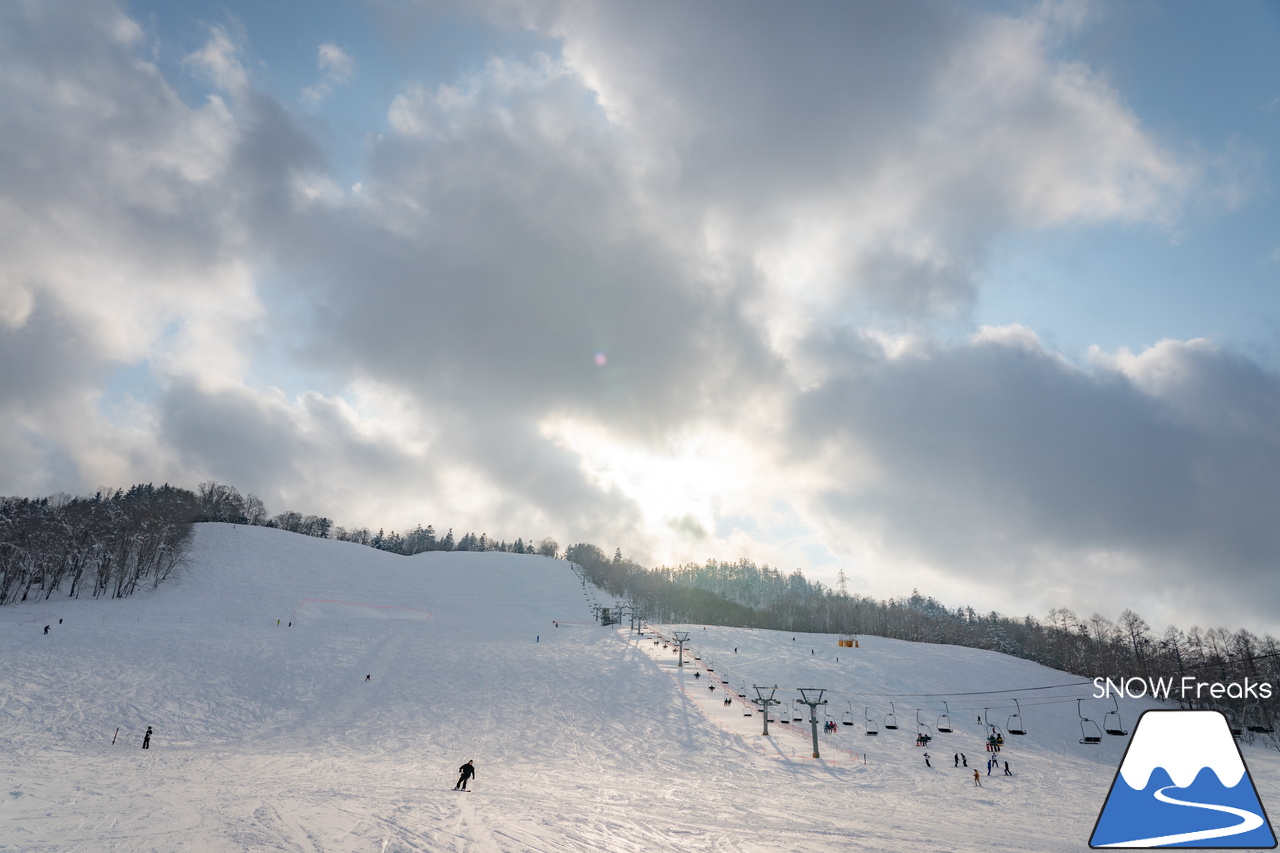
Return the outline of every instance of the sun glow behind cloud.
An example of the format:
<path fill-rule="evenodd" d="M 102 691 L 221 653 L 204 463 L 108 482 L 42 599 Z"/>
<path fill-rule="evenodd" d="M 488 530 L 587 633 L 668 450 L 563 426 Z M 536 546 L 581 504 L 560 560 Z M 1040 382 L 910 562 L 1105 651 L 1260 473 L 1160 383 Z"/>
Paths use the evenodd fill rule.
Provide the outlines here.
<path fill-rule="evenodd" d="M 662 443 L 660 447 L 643 446 L 617 438 L 601 425 L 563 418 L 544 420 L 540 434 L 574 455 L 589 481 L 602 491 L 621 494 L 638 507 L 643 525 L 641 532 L 654 561 L 666 564 L 701 561 L 711 554 L 728 552 L 766 562 L 780 559 L 786 550 L 767 541 L 772 529 L 796 523 L 784 492 L 794 484 L 780 474 L 767 452 L 749 442 L 742 434 L 709 427 L 691 429 Z M 740 529 L 725 523 L 727 519 L 753 519 L 753 530 Z"/>

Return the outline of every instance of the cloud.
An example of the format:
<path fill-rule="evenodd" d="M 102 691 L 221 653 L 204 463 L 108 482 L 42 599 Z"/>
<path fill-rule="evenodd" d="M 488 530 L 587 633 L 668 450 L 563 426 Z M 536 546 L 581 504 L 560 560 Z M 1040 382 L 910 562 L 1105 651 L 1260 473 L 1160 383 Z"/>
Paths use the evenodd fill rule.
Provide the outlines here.
<path fill-rule="evenodd" d="M 309 122 L 255 87 L 245 40 L 219 28 L 174 71 L 212 79 L 219 91 L 193 106 L 142 52 L 140 28 L 107 3 L 71 16 L 44 4 L 4 7 L 0 15 L 0 355 L 32 365 L 0 378 L 0 485 L 31 494 L 143 479 L 230 482 L 281 509 L 327 514 L 340 524 L 454 526 L 499 535 L 594 541 L 649 562 L 744 556 L 823 571 L 855 564 L 875 595 L 921 590 L 986 607 L 1108 609 L 1103 589 L 1167 612 L 1227 613 L 1224 602 L 1189 601 L 1209 567 L 1239 587 L 1255 583 L 1277 545 L 1260 513 L 1274 504 L 1275 375 L 1206 342 L 1167 341 L 1136 354 L 1121 350 L 1075 366 L 1023 326 L 969 327 L 990 246 L 1012 230 L 1141 223 L 1175 229 L 1186 202 L 1224 169 L 1155 138 L 1104 75 L 1071 57 L 1063 42 L 1089 22 L 1074 5 L 1039 5 L 1008 16 L 915 2 L 810 5 L 802 16 L 774 4 L 530 4 L 492 6 L 499 25 L 533 28 L 541 51 L 492 56 L 447 82 L 409 81 L 385 102 L 386 127 L 365 139 L 358 193 L 340 190 Z M 355 61 L 329 42 L 316 50 L 320 80 L 302 96 L 310 107 L 356 79 Z M 116 389 L 121 370 L 146 375 L 145 394 Z M 1256 595 L 1257 619 L 1275 603 Z"/>
<path fill-rule="evenodd" d="M 349 85 L 355 72 L 356 64 L 353 58 L 334 43 L 326 42 L 319 46 L 317 52 L 318 58 L 317 62 L 321 75 L 320 79 L 310 87 L 304 88 L 302 97 L 303 103 L 317 104 L 327 98 L 335 87 Z"/>
<path fill-rule="evenodd" d="M 789 442 L 794 465 L 821 464 L 830 480 L 809 506 L 835 542 L 850 550 L 870 536 L 882 546 L 881 563 L 927 566 L 952 580 L 978 574 L 989 598 L 1013 602 L 1068 602 L 1078 609 L 1105 609 L 1099 590 L 1119 591 L 1170 619 L 1193 588 L 1253 589 L 1248 603 L 1226 594 L 1214 601 L 1216 619 L 1239 622 L 1242 613 L 1261 623 L 1277 601 L 1263 590 L 1280 538 L 1264 517 L 1280 495 L 1276 397 L 1280 377 L 1205 343 L 1167 341 L 1139 354 L 1096 355 L 1093 370 L 1081 370 L 1042 348 L 1024 329 L 988 330 L 966 344 L 945 348 L 934 345 L 892 359 L 864 340 L 829 340 L 830 356 L 844 359 L 846 370 L 795 400 Z"/>
<path fill-rule="evenodd" d="M 210 37 L 203 47 L 184 58 L 183 64 L 204 74 L 222 91 L 235 95 L 246 91 L 248 87 L 248 76 L 240 59 L 240 49 L 234 42 L 225 28 L 218 26 L 209 26 Z"/>

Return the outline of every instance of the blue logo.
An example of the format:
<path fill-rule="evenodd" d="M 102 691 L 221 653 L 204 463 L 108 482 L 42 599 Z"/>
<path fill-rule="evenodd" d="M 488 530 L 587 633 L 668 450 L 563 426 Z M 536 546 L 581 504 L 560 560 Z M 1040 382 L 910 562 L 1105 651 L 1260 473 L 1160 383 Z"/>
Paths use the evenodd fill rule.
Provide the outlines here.
<path fill-rule="evenodd" d="M 1090 848 L 1140 848 L 1185 847 L 1225 849 L 1277 847 L 1277 841 L 1225 717 L 1218 711 L 1149 710 L 1141 716 L 1097 821 L 1090 842 Z"/>

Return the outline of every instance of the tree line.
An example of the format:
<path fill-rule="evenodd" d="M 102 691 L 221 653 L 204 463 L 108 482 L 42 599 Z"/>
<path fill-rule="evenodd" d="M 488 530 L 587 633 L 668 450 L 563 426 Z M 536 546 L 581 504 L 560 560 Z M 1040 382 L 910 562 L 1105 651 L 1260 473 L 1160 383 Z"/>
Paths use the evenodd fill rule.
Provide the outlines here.
<path fill-rule="evenodd" d="M 558 556 L 559 545 L 552 539 L 507 542 L 468 532 L 456 540 L 452 529 L 439 538 L 431 525 L 417 527 L 405 535 L 335 527 L 329 518 L 287 511 L 271 516 L 261 498 L 210 480 L 200 484 L 195 491 L 169 485 L 138 484 L 127 489 L 102 489 L 91 497 L 59 495 L 37 498 L 0 496 L 0 605 L 47 597 L 64 588 L 70 597 L 78 597 L 88 590 L 92 597 L 126 597 L 141 587 L 158 585 L 184 562 L 189 551 L 194 522 L 219 522 L 276 528 L 303 535 L 355 542 L 392 553 L 411 555 L 428 551 L 491 551 Z"/>
<path fill-rule="evenodd" d="M 1270 634 L 1260 636 L 1246 629 L 1192 627 L 1185 631 L 1173 625 L 1157 632 L 1134 610 L 1125 608 L 1115 622 L 1098 613 L 1083 618 L 1068 608 L 1053 608 L 1045 619 L 1008 617 L 994 611 L 982 613 L 969 606 L 949 607 L 914 590 L 910 596 L 880 600 L 831 588 L 805 578 L 800 570 L 785 572 L 744 559 L 648 569 L 616 552 L 611 559 L 595 545 L 583 543 L 567 547 L 565 557 L 581 566 L 592 583 L 632 605 L 653 622 L 711 624 L 802 632 L 876 636 L 985 649 L 1019 657 L 1090 679 L 1172 679 L 1180 686 L 1185 676 L 1195 682 L 1230 685 L 1271 683 L 1273 695 L 1210 696 L 1188 697 L 1187 706 L 1222 709 L 1248 739 L 1271 728 L 1273 718 L 1280 710 L 1280 641 Z"/>
<path fill-rule="evenodd" d="M 433 525 L 417 526 L 405 534 L 379 529 L 375 535 L 366 527 L 351 528 L 334 527 L 331 519 L 289 511 L 269 518 L 262 500 L 251 494 L 242 496 L 235 487 L 208 481 L 199 486 L 201 521 L 215 521 L 272 527 L 306 535 L 352 542 L 392 553 L 408 556 L 429 551 L 499 551 L 524 554 L 539 554 L 558 557 L 559 545 L 554 539 L 544 538 L 537 543 L 519 538 L 512 542 L 490 538 L 484 533 L 478 535 L 470 532 L 456 538 L 451 527 L 443 537 L 438 537 Z"/>
<path fill-rule="evenodd" d="M 189 549 L 192 522 L 198 518 L 199 506 L 195 493 L 168 485 L 157 487 L 147 483 L 122 490 L 100 491 L 90 498 L 61 496 L 38 498 L 0 497 L 0 605 L 36 597 L 47 598 L 66 584 L 70 596 L 79 597 L 87 588 L 93 597 L 126 597 L 142 586 L 160 584 L 183 561 Z"/>

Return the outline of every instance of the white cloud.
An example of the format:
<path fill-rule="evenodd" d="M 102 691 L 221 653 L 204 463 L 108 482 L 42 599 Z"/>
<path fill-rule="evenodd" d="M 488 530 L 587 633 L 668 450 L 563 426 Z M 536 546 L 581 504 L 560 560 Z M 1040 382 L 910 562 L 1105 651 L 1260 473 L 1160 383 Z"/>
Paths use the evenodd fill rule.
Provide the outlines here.
<path fill-rule="evenodd" d="M 235 95 L 242 93 L 248 88 L 248 76 L 240 59 L 240 50 L 225 29 L 216 25 L 210 27 L 210 38 L 201 49 L 185 57 L 182 64 L 194 68 L 206 75 L 223 91 Z"/>
<path fill-rule="evenodd" d="M 356 65 L 355 60 L 333 42 L 327 42 L 320 45 L 317 50 L 317 63 L 322 77 L 312 86 L 304 88 L 301 99 L 306 103 L 316 104 L 328 97 L 336 86 L 348 86 L 355 73 Z"/>

